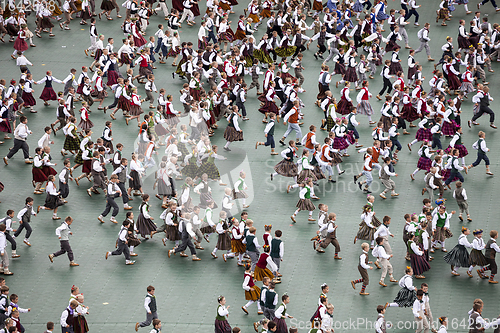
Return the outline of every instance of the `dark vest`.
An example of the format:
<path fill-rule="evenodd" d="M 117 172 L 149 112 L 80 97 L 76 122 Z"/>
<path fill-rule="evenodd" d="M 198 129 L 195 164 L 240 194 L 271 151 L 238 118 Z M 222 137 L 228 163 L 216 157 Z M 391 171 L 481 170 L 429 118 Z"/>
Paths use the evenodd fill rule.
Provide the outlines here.
<path fill-rule="evenodd" d="M 266 290 L 266 298 L 264 306 L 269 309 L 275 309 L 274 301 L 276 293 L 276 292 L 268 290 Z"/>
<path fill-rule="evenodd" d="M 269 121 L 273 123 L 273 125 L 270 129 L 267 134 L 272 136 L 274 136 L 275 122 L 272 120 Z"/>
<path fill-rule="evenodd" d="M 497 243 L 492 239 L 490 237 L 490 239 L 487 243 L 485 249 L 485 256 L 487 259 L 491 259 L 495 260 L 496 252 L 491 246 L 493 243 Z"/>
<path fill-rule="evenodd" d="M 149 307 L 152 313 L 154 312 L 158 312 L 157 311 L 156 299 L 155 296 L 152 296 L 148 294 L 146 297 L 149 297 L 151 301 L 150 300 Z"/>
<path fill-rule="evenodd" d="M 246 239 L 246 250 L 252 252 L 257 252 L 257 250 L 255 246 L 254 241 L 255 235 L 251 234 L 250 234 L 245 237 Z"/>
<path fill-rule="evenodd" d="M 282 241 L 279 239 L 272 239 L 271 244 L 271 250 L 270 254 L 271 258 L 280 258 L 280 245 Z"/>

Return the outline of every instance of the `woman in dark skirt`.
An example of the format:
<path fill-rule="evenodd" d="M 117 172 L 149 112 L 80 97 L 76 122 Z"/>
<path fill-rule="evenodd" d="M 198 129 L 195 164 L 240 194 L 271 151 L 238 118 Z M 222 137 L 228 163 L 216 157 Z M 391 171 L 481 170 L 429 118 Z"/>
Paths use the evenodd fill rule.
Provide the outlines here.
<path fill-rule="evenodd" d="M 138 232 L 144 238 L 149 237 L 152 231 L 156 231 L 157 228 L 154 222 L 152 221 L 153 219 L 149 214 L 149 203 L 150 196 L 147 194 L 142 194 L 142 203 L 139 209 L 140 211 L 136 224 Z"/>
<path fill-rule="evenodd" d="M 225 305 L 226 304 L 226 300 L 224 296 L 219 296 L 218 299 L 218 303 L 219 303 L 215 320 L 215 333 L 231 333 L 232 329 L 230 325 L 227 320 L 227 317 L 229 313 Z"/>
<path fill-rule="evenodd" d="M 453 149 L 458 149 L 459 153 L 459 158 L 463 158 L 468 155 L 468 151 L 466 147 L 462 144 L 461 137 L 462 133 L 462 129 L 460 126 L 450 142 L 449 147 L 444 151 L 448 154 L 452 154 Z"/>
<path fill-rule="evenodd" d="M 297 149 L 295 145 L 295 141 L 291 140 L 289 142 L 289 147 L 283 151 L 282 150 L 281 156 L 284 156 L 283 160 L 276 164 L 274 168 L 274 172 L 271 176 L 271 181 L 277 174 L 281 175 L 285 177 L 294 177 L 298 176 L 298 169 L 297 165 L 292 158 L 297 157 L 296 153 Z"/>
<path fill-rule="evenodd" d="M 313 172 L 317 180 L 326 179 L 325 175 L 321 169 L 320 164 L 318 160 L 320 155 L 321 155 L 321 147 L 318 143 L 315 146 L 315 153 L 312 157 L 310 163 L 314 168 Z"/>
<path fill-rule="evenodd" d="M 30 73 L 26 74 L 26 78 L 23 89 L 22 94 L 22 99 L 24 102 L 24 107 L 26 108 L 30 107 L 32 111 L 34 106 L 36 105 L 36 101 L 33 96 L 32 91 L 33 93 L 33 85 L 34 83 L 32 79 L 32 75 L 33 74 Z"/>
<path fill-rule="evenodd" d="M 167 199 L 174 195 L 166 167 L 166 162 L 162 161 L 159 169 L 156 173 L 156 181 L 155 185 L 157 189 L 157 196 L 162 202 L 162 208 L 166 208 Z"/>
<path fill-rule="evenodd" d="M 231 232 L 228 225 L 226 221 L 227 216 L 225 211 L 221 211 L 219 214 L 219 221 L 216 227 L 216 231 L 218 234 L 218 238 L 216 246 L 212 252 L 212 256 L 217 259 L 216 253 L 218 250 L 230 252 L 231 250 Z"/>
<path fill-rule="evenodd" d="M 81 157 L 81 151 L 80 153 L 79 151 L 81 142 L 79 137 L 78 136 L 77 132 L 76 119 L 75 117 L 71 116 L 69 120 L 69 122 L 68 126 L 64 129 L 66 132 L 66 136 L 63 147 L 63 150 L 69 151 L 73 154 L 78 153 L 78 151 L 80 154 L 80 159 Z M 75 162 L 76 164 L 76 160 L 75 158 Z"/>
<path fill-rule="evenodd" d="M 348 82 L 356 82 L 358 81 L 358 77 L 356 71 L 356 66 L 357 64 L 355 58 L 357 54 L 355 53 L 357 52 L 353 52 L 351 56 L 348 59 L 347 68 L 343 79 Z"/>
<path fill-rule="evenodd" d="M 181 169 L 181 174 L 185 177 L 190 177 L 195 180 L 198 176 L 198 172 L 199 168 L 197 164 L 198 162 L 198 154 L 196 146 L 193 147 L 193 151 L 192 153 L 187 155 L 187 160 L 186 164 L 182 170 Z"/>
<path fill-rule="evenodd" d="M 14 49 L 19 52 L 24 52 L 28 49 L 28 45 L 26 41 L 28 28 L 27 25 L 22 24 L 22 28 L 18 33 L 18 35 L 14 43 Z"/>
<path fill-rule="evenodd" d="M 226 144 L 223 148 L 227 151 L 231 151 L 228 147 L 231 142 L 238 141 L 243 141 L 243 132 L 240 128 L 238 122 L 238 117 L 240 116 L 238 112 L 238 107 L 234 104 L 232 113 L 228 118 L 228 122 L 229 122 L 224 133 L 224 139 L 226 140 Z"/>
<path fill-rule="evenodd" d="M 409 239 L 407 243 L 408 252 L 410 253 L 410 259 L 412 271 L 415 273 L 415 277 L 419 279 L 423 279 L 425 278 L 422 274 L 427 271 L 431 268 L 424 254 L 424 251 L 420 250 L 420 249 L 415 242 L 415 235 L 411 233 L 409 235 Z"/>
<path fill-rule="evenodd" d="M 52 219 L 55 220 L 59 220 L 61 217 L 57 217 L 57 213 L 58 207 L 64 205 L 64 201 L 60 198 L 60 194 L 56 190 L 55 183 L 54 185 L 55 175 L 50 175 L 47 182 L 46 187 L 46 191 L 47 195 L 43 206 L 38 206 L 37 213 L 38 213 L 40 209 L 45 210 L 53 210 L 53 214 Z"/>
<path fill-rule="evenodd" d="M 288 333 L 288 329 L 285 320 L 287 318 L 294 318 L 286 312 L 287 310 L 286 305 L 289 303 L 290 299 L 289 295 L 285 294 L 283 295 L 282 296 L 282 303 L 278 307 L 275 312 L 276 317 L 275 317 L 274 321 L 276 322 L 276 333 Z"/>
<path fill-rule="evenodd" d="M 128 229 L 128 233 L 127 240 L 130 251 L 130 256 L 138 256 L 136 255 L 138 254 L 134 253 L 134 248 L 140 245 L 142 241 L 135 234 L 139 231 L 135 227 L 134 217 L 133 212 L 128 211 L 126 214 L 127 221 L 131 224 L 130 225 Z"/>
<path fill-rule="evenodd" d="M 459 49 L 466 50 L 468 50 L 471 44 L 468 38 L 468 34 L 465 29 L 465 20 L 461 19 L 459 22 L 460 26 L 459 27 L 459 32 L 457 40 L 458 41 Z"/>
<path fill-rule="evenodd" d="M 107 19 L 109 20 L 113 20 L 110 15 L 112 10 L 115 8 L 112 1 L 108 0 L 102 0 L 100 8 L 103 11 L 98 14 L 100 20 L 101 18 L 103 13 L 105 14 Z"/>
<path fill-rule="evenodd" d="M 134 152 L 131 158 L 130 166 L 130 170 L 131 170 L 129 174 L 131 178 L 129 181 L 128 195 L 131 195 L 132 189 L 135 193 L 140 192 L 142 195 L 143 191 L 142 190 L 141 177 L 140 173 L 144 172 L 144 169 L 141 164 L 144 160 L 144 156 L 139 154 L 139 158 Z"/>
<path fill-rule="evenodd" d="M 360 226 L 357 234 L 354 239 L 354 244 L 358 240 L 366 240 L 371 242 L 371 248 L 375 247 L 374 246 L 374 234 L 377 229 L 373 222 L 375 212 L 372 211 L 372 206 L 366 204 L 363 208 L 363 212 L 361 216 L 362 220 L 359 225 Z"/>
<path fill-rule="evenodd" d="M 201 178 L 201 182 L 195 187 L 194 192 L 199 194 L 200 196 L 200 202 L 199 207 L 203 209 L 207 208 L 209 202 L 213 202 L 214 207 L 212 208 L 218 208 L 217 204 L 214 201 L 210 188 L 208 184 L 208 175 L 206 174 L 202 174 Z"/>
<path fill-rule="evenodd" d="M 197 174 L 198 177 L 202 177 L 203 174 L 206 174 L 210 180 L 215 181 L 220 181 L 220 175 L 219 170 L 215 164 L 215 159 L 221 159 L 223 160 L 227 158 L 217 154 L 218 147 L 214 145 L 211 151 L 206 152 L 209 156 L 204 159 L 198 169 Z M 220 185 L 222 186 L 222 182 Z"/>
<path fill-rule="evenodd" d="M 343 76 L 345 73 L 344 55 L 345 51 L 344 49 L 339 49 L 339 53 L 340 53 L 337 57 L 337 61 L 336 59 L 334 70 L 335 74 L 337 74 Z"/>
<path fill-rule="evenodd" d="M 483 230 L 481 229 L 477 229 L 473 231 L 474 239 L 472 243 L 472 249 L 470 253 L 469 259 L 469 263 L 470 267 L 467 273 L 469 277 L 473 277 L 472 276 L 471 272 L 473 267 L 477 265 L 482 268 L 488 265 L 488 262 L 485 257 L 482 251 L 485 247 L 485 243 L 482 238 Z M 485 276 L 477 270 L 480 277 L 484 278 Z"/>
<path fill-rule="evenodd" d="M 76 296 L 76 300 L 80 303 L 76 310 L 77 315 L 74 319 L 74 328 L 73 332 L 76 333 L 85 333 L 89 331 L 87 320 L 86 321 L 85 315 L 88 314 L 88 309 L 83 305 L 84 299 L 84 298 L 83 294 L 80 294 Z M 79 310 L 79 308 L 82 308 L 83 306 L 83 311 Z"/>
<path fill-rule="evenodd" d="M 346 115 L 350 113 L 350 109 L 353 105 L 352 106 L 352 101 L 349 95 L 350 82 L 346 81 L 345 83 L 345 87 L 341 90 L 341 97 L 339 102 L 337 106 L 336 112 L 342 114 L 342 115 Z"/>
<path fill-rule="evenodd" d="M 461 275 L 457 272 L 457 268 L 462 267 L 469 267 L 469 254 L 466 248 L 472 248 L 472 244 L 468 243 L 467 237 L 470 233 L 469 229 L 465 227 L 462 227 L 462 233 L 458 239 L 458 244 L 443 257 L 446 262 L 451 265 L 451 274 L 455 276 Z"/>
<path fill-rule="evenodd" d="M 399 72 L 403 72 L 402 66 L 401 65 L 401 61 L 399 58 L 399 47 L 396 47 L 393 52 L 391 57 L 391 61 L 390 70 L 389 74 L 392 75 L 398 74 Z"/>
<path fill-rule="evenodd" d="M 396 297 L 393 303 L 389 303 L 389 302 L 385 304 L 385 308 L 390 307 L 412 307 L 414 302 L 416 299 L 416 289 L 413 285 L 413 279 L 412 277 L 413 273 L 412 268 L 407 266 L 405 272 L 406 273 L 399 281 L 399 285 L 401 288 Z"/>

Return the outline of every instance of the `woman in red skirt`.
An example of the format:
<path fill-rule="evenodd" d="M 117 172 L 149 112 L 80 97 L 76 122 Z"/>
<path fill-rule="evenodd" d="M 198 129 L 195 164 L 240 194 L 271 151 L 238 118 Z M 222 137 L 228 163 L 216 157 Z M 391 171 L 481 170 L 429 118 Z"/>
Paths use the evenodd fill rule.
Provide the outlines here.
<path fill-rule="evenodd" d="M 26 108 L 30 108 L 30 112 L 35 113 L 37 112 L 33 110 L 33 106 L 35 106 L 36 102 L 32 94 L 33 90 L 33 86 L 34 82 L 33 82 L 31 73 L 28 73 L 25 80 L 24 85 L 20 83 L 23 90 L 22 93 L 22 98 L 24 102 L 24 107 Z"/>
<path fill-rule="evenodd" d="M 16 56 L 17 52 L 21 52 L 22 53 L 28 49 L 28 45 L 26 41 L 28 28 L 27 25 L 22 25 L 22 29 L 19 32 L 14 44 L 14 52 L 11 57 L 16 60 Z"/>
<path fill-rule="evenodd" d="M 41 194 L 44 193 L 40 190 L 43 183 L 47 181 L 48 179 L 47 175 L 43 172 L 43 153 L 42 148 L 38 147 L 35 150 L 35 155 L 33 161 L 32 174 L 33 178 L 32 182 L 34 187 L 35 187 L 34 194 Z"/>
<path fill-rule="evenodd" d="M 55 82 L 60 84 L 64 83 L 62 81 L 52 76 L 52 72 L 47 70 L 46 75 L 43 79 L 42 79 L 34 83 L 37 84 L 41 84 L 45 83 L 45 86 L 39 98 L 43 100 L 44 101 L 44 105 L 46 106 L 51 105 L 47 102 L 51 100 L 53 101 L 57 100 L 57 96 L 52 86 L 52 83 Z"/>
<path fill-rule="evenodd" d="M 347 81 L 345 82 L 345 86 L 341 91 L 341 98 L 337 106 L 337 113 L 339 113 L 343 115 L 346 115 L 350 113 L 350 108 L 353 106 L 351 98 L 349 96 L 349 91 L 350 83 L 351 82 Z"/>
<path fill-rule="evenodd" d="M 215 322 L 215 333 L 231 333 L 232 329 L 230 325 L 227 320 L 227 317 L 229 313 L 228 310 L 229 306 L 226 307 L 226 300 L 224 296 L 220 296 L 219 295 L 218 300 L 219 305 L 218 305 L 216 317 Z"/>
<path fill-rule="evenodd" d="M 81 120 L 78 126 L 84 130 L 90 129 L 94 126 L 92 122 L 90 121 L 87 106 L 87 102 L 83 101 L 82 102 L 82 107 L 80 110 L 80 114 Z"/>
<path fill-rule="evenodd" d="M 126 124 L 128 125 L 130 120 L 135 119 L 137 119 L 138 125 L 140 122 L 140 116 L 143 112 L 142 108 L 141 107 L 141 102 L 140 97 L 137 93 L 137 89 L 135 87 L 131 89 L 131 93 L 130 112 L 130 117 L 125 119 L 126 120 Z"/>
<path fill-rule="evenodd" d="M 270 86 L 265 96 L 262 94 L 258 99 L 262 102 L 264 103 L 259 110 L 259 112 L 263 113 L 264 115 L 263 123 L 267 123 L 267 118 L 271 112 L 277 115 L 279 114 L 279 110 L 274 101 L 274 100 L 276 96 L 274 88 L 275 86 L 275 82 L 271 80 L 270 85 Z"/>
<path fill-rule="evenodd" d="M 142 35 L 138 26 L 138 23 L 137 18 L 132 18 L 131 31 L 132 37 L 133 35 L 134 45 L 140 50 L 147 43 L 146 39 Z"/>
<path fill-rule="evenodd" d="M 445 56 L 446 58 L 446 64 L 443 65 L 443 70 L 448 73 L 447 74 L 447 75 L 449 94 L 458 94 L 458 90 L 460 89 L 461 83 L 459 79 L 457 78 L 461 76 L 461 75 L 454 67 L 452 63 L 453 59 L 451 57 Z"/>
<path fill-rule="evenodd" d="M 203 89 L 202 87 L 203 83 L 200 80 L 200 74 L 199 72 L 195 72 L 189 84 L 190 94 L 194 100 L 199 102 L 200 100 L 200 96 Z"/>
<path fill-rule="evenodd" d="M 289 303 L 290 299 L 289 295 L 285 294 L 283 295 L 282 296 L 282 302 L 275 312 L 275 317 L 274 321 L 276 322 L 276 333 L 288 333 L 288 329 L 285 320 L 287 318 L 294 318 L 288 314 L 286 305 Z"/>

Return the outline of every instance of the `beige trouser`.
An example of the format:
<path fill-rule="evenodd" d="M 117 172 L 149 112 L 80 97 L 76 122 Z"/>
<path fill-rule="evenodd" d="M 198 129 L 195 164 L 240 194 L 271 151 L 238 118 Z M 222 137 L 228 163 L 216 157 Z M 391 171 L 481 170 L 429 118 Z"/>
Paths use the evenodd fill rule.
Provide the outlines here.
<path fill-rule="evenodd" d="M 379 257 L 379 261 L 382 266 L 381 282 L 382 281 L 386 278 L 387 272 L 388 272 L 391 277 L 393 274 L 393 269 L 392 265 L 388 259 L 380 258 Z"/>
<path fill-rule="evenodd" d="M 163 11 L 165 17 L 167 17 L 169 14 L 168 9 L 165 2 L 159 2 L 159 9 Z M 156 11 L 158 11 L 157 9 Z"/>
<path fill-rule="evenodd" d="M 382 237 L 384 240 L 383 245 L 386 252 L 389 255 L 393 254 L 392 249 L 390 245 L 388 239 L 389 241 L 389 235 L 387 235 Z"/>
<path fill-rule="evenodd" d="M 3 268 L 8 268 L 9 264 L 9 256 L 6 250 L 4 250 L 4 254 L 0 256 L 1 260 L 1 264 Z"/>
<path fill-rule="evenodd" d="M 429 333 L 429 323 L 426 316 L 425 316 L 423 311 L 419 311 L 419 316 L 423 319 L 419 319 L 415 317 L 415 321 L 417 325 L 415 333 L 421 333 L 422 331 L 425 333 Z"/>
<path fill-rule="evenodd" d="M 425 308 L 427 315 L 428 321 L 432 329 L 434 326 L 434 322 L 432 313 L 430 308 L 429 303 L 426 303 Z"/>

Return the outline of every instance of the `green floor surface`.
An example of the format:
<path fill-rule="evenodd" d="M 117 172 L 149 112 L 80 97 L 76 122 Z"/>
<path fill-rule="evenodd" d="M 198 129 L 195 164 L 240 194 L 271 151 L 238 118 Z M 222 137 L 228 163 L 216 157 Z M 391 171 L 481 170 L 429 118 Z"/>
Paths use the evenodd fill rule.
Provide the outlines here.
<path fill-rule="evenodd" d="M 170 259 L 159 237 L 141 244 L 136 251 L 139 255 L 134 266 L 125 266 L 123 257 L 104 258 L 105 252 L 113 249 L 120 226 L 107 222 L 101 225 L 96 219 L 105 205 L 103 195 L 88 197 L 85 190 L 89 183 L 84 179 L 80 187 L 71 182 L 69 203 L 59 209 L 59 216 L 72 215 L 75 219 L 71 241 L 79 267 L 70 268 L 66 257 L 58 257 L 52 265 L 46 256 L 60 247 L 54 232 L 59 223 L 51 220 L 51 213 L 43 211 L 32 220 L 33 234 L 30 248 L 18 241 L 19 259 L 11 260 L 12 277 L 6 277 L 11 292 L 20 295 L 19 306 L 32 308 L 31 313 L 20 315 L 27 332 L 43 331 L 46 321 L 55 321 L 58 329 L 60 314 L 67 305 L 71 285 L 79 286 L 90 309 L 88 320 L 92 332 L 131 332 L 136 321 L 144 320 L 143 298 L 149 284 L 154 284 L 164 332 L 212 332 L 218 295 L 225 295 L 230 309 L 229 322 L 247 332 L 253 331 L 252 322 L 260 318 L 253 304 L 247 316 L 239 309 L 244 304 L 243 271 L 233 260 L 212 259 L 210 252 L 216 244 L 215 236 L 200 254 L 201 263 L 177 256 Z M 384 289 L 377 284 L 380 271 L 370 271 L 369 296 L 363 297 L 350 287 L 349 280 L 359 278 L 357 263 L 361 245 L 351 243 L 357 231 L 362 207 L 367 197 L 352 183 L 352 176 L 362 168 L 362 157 L 351 148 L 341 167 L 347 171 L 333 184 L 320 182 L 314 191 L 337 215 L 342 261 L 333 260 L 333 248 L 320 255 L 312 251 L 310 239 L 318 228 L 307 222 L 307 213 L 300 212 L 297 225 L 290 225 L 290 218 L 298 198 L 297 189 L 285 194 L 289 179 L 277 178 L 271 183 L 269 175 L 280 156 L 271 157 L 267 148 L 254 149 L 255 141 L 262 141 L 264 125 L 258 112 L 259 103 L 253 89 L 248 95 L 246 106 L 251 120 L 240 124 L 246 141 L 232 144 L 230 152 L 218 151 L 229 160 L 217 162 L 225 182 L 235 182 L 241 169 L 247 171 L 250 197 L 248 211 L 257 228 L 260 242 L 265 223 L 283 231 L 285 257 L 281 267 L 283 282 L 276 288 L 280 295 L 286 292 L 292 297 L 287 311 L 296 319 L 292 323 L 306 333 L 305 325 L 315 310 L 322 282 L 330 286 L 329 300 L 335 305 L 336 332 L 372 332 L 376 306 L 392 300 L 400 289 L 395 283 Z M 450 318 L 449 332 L 466 332 L 467 313 L 476 297 L 485 300 L 484 318 L 498 317 L 499 287 L 477 278 L 469 279 L 463 269 L 461 277 L 453 277 L 438 251 L 425 280 L 414 280 L 415 285 L 425 282 L 430 285 L 431 306 L 435 319 L 441 315 Z M 375 210 L 379 218 L 387 214 L 392 217 L 391 231 L 396 235 L 391 241 L 395 256 L 391 261 L 398 279 L 402 276 L 406 265 L 402 236 L 403 214 L 421 212 L 423 172 L 411 183 L 409 175 L 417 165 L 417 148 L 410 154 L 405 146 L 413 139 L 416 129 L 410 129 L 412 135 L 400 137 L 403 147 L 396 170 L 399 175 L 395 180 L 400 197 L 380 201 L 381 183 L 376 179 L 372 187 L 376 196 Z M 30 69 L 37 81 L 50 69 L 55 77 L 64 79 L 69 69 L 91 64 L 91 59 L 84 56 L 83 49 L 89 44 L 88 27 L 80 27 L 75 19 L 69 31 L 54 30 L 56 37 L 51 39 L 45 33 L 42 40 L 36 39 L 37 47 L 25 53 L 34 64 Z M 473 223 L 460 223 L 455 216 L 450 222 L 454 237 L 446 242 L 449 250 L 455 245 L 462 226 L 485 229 L 485 238 L 490 230 L 499 228 L 496 211 L 498 176 L 486 177 L 482 164 L 464 177 Z M 0 213 L 10 209 L 21 210 L 26 196 L 32 196 L 31 167 L 25 165 L 19 152 L 6 166 L 0 166 L 0 179 L 6 187 L 0 195 Z M 426 0 L 420 10 L 420 23 L 431 22 L 431 54 L 438 60 L 447 35 L 457 37 L 458 19 L 471 19 L 460 6 L 446 28 L 433 22 L 439 2 Z M 313 53 L 316 49 L 313 43 L 303 61 L 307 92 L 300 95 L 306 105 L 304 135 L 309 124 L 319 124 L 323 113 L 314 105 L 320 62 L 314 60 Z M 498 171 L 498 133 L 487 126 L 488 120 L 483 117 L 473 129 L 464 128 L 463 140 L 470 153 L 466 160 L 468 165 L 475 160 L 475 152 L 471 147 L 480 129 L 485 131 L 493 173 Z M 46 107 L 37 99 L 37 114 L 28 114 L 30 128 L 34 133 L 29 140 L 32 152 L 46 125 L 54 120 L 55 106 Z M 179 92 L 184 81 L 177 78 L 172 81 L 170 59 L 166 65 L 157 65 L 155 85 L 173 95 L 175 108 L 180 110 Z M 121 115 L 113 123 L 114 142 L 125 144 L 124 156 L 129 157 L 138 132 L 133 122 L 127 128 Z M 394 332 L 410 332 L 413 316 L 410 309 L 390 308 L 385 317 L 394 323 Z M 19 78 L 19 72 L 10 56 L 13 44 L 5 43 L 0 49 L 0 77 L 7 80 Z M 115 51 L 120 47 L 122 35 L 118 21 L 97 21 L 98 32 L 115 38 Z M 95 124 L 93 139 L 98 138 L 108 117 L 94 108 L 90 118 Z M 364 116 L 358 116 L 361 141 L 365 146 L 371 144 L 370 127 Z M 64 137 L 60 134 L 55 139 L 52 155 L 59 171 L 63 160 L 59 153 Z M 182 41 L 196 41 L 198 28 L 184 25 L 180 32 Z M 421 52 L 416 58 L 424 67 L 426 91 L 433 67 Z M 498 80 L 494 74 L 488 73 L 492 97 L 500 99 Z M 222 135 L 226 122 L 222 121 L 211 142 L 222 148 L 225 142 Z M 157 222 L 162 211 L 158 200 L 152 197 L 151 214 Z M 462 105 L 463 123 L 473 114 L 470 99 Z M 417 29 L 412 23 L 408 29 L 412 47 L 418 47 Z M 370 81 L 370 90 L 375 95 L 382 86 L 378 72 L 375 79 Z M 157 24 L 166 22 L 159 16 L 153 16 L 147 34 L 153 35 Z M 216 202 L 220 205 L 223 188 L 211 182 Z M 499 19 L 488 3 L 483 9 L 493 23 Z M 449 191 L 445 194 L 449 211 L 458 209 Z M 151 171 L 144 184 L 145 191 L 153 196 Z M 8 141 L 0 146 L 0 155 L 5 156 L 12 143 Z M 377 118 L 382 104 L 371 99 Z M 35 196 L 35 206 L 44 203 L 44 195 Z M 286 130 L 281 123 L 276 130 L 276 138 Z M 405 71 L 407 52 L 402 51 L 400 55 Z M 139 203 L 136 196 L 132 205 L 137 216 Z M 238 215 L 242 208 L 239 201 L 232 214 Z M 36 86 L 34 96 L 38 97 L 43 87 Z M 322 142 L 325 132 L 319 132 L 317 141 Z M 121 222 L 125 215 L 123 209 L 117 217 Z M 240 13 L 246 2 L 234 8 Z M 333 89 L 334 96 L 339 98 L 339 89 Z M 400 2 L 390 2 L 389 7 L 396 7 Z M 238 15 L 232 15 L 233 29 Z M 139 93 L 144 93 L 143 85 L 139 85 Z M 447 146 L 449 139 L 443 139 L 443 146 Z M 351 90 L 351 98 L 355 99 L 356 92 Z M 496 100 L 491 107 L 498 110 Z M 108 97 L 104 105 L 112 102 Z M 476 0 L 468 5 L 475 7 Z M 494 62 L 494 70 L 500 69 Z M 56 91 L 63 89 L 57 84 Z M 30 28 L 34 29 L 31 17 Z"/>

